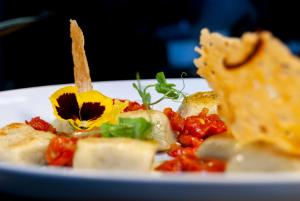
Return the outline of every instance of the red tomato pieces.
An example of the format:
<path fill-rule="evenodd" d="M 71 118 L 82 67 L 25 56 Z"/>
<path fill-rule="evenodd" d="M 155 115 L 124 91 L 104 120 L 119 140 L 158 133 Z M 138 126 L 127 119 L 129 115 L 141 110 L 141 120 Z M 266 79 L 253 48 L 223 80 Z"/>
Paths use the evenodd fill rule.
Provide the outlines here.
<path fill-rule="evenodd" d="M 166 108 L 165 107 L 164 112 L 169 119 L 173 131 L 180 135 L 182 134 L 187 135 L 191 135 L 197 138 L 202 139 L 207 137 L 211 135 L 218 134 L 226 131 L 227 129 L 225 123 L 221 120 L 217 114 L 212 114 L 208 115 L 208 110 L 207 108 L 203 108 L 203 110 L 197 115 L 188 117 L 185 119 L 180 116 L 177 112 L 175 112 L 170 108 Z"/>
<path fill-rule="evenodd" d="M 164 112 L 164 114 L 168 117 L 173 131 L 175 132 L 179 132 L 179 133 L 183 131 L 185 123 L 184 117 L 183 119 L 179 114 L 175 112 L 170 108 L 165 108 L 163 112 Z"/>
<path fill-rule="evenodd" d="M 204 138 L 206 137 L 224 132 L 227 130 L 225 123 L 221 120 L 217 114 L 212 114 L 208 115 L 208 111 L 210 111 L 206 108 L 202 108 L 204 109 L 196 116 L 191 116 L 186 118 L 185 124 L 185 128 L 184 132 L 199 137 Z"/>
<path fill-rule="evenodd" d="M 191 135 L 183 134 L 179 134 L 181 135 L 178 135 L 177 139 L 180 144 L 184 147 L 199 147 L 199 146 L 204 140 L 202 138 L 198 138 Z"/>
<path fill-rule="evenodd" d="M 49 132 L 56 133 L 56 129 L 49 123 L 43 120 L 39 117 L 35 117 L 33 118 L 29 121 L 25 121 L 26 124 L 31 126 L 32 127 L 37 130 Z"/>
<path fill-rule="evenodd" d="M 224 161 L 213 159 L 200 159 L 195 156 L 187 155 L 183 155 L 177 157 L 172 160 L 167 161 L 155 168 L 159 171 L 170 172 L 186 171 L 191 172 L 199 171 L 212 172 L 223 172 L 225 171 L 225 167 L 226 165 Z"/>
<path fill-rule="evenodd" d="M 113 101 L 118 100 L 122 102 L 128 101 L 128 105 L 124 110 L 123 112 L 135 111 L 140 110 L 146 110 L 146 107 L 143 105 L 135 101 L 131 101 L 123 99 L 113 99 Z"/>
<path fill-rule="evenodd" d="M 157 167 L 154 169 L 158 171 L 171 172 L 178 172 L 182 170 L 182 166 L 179 160 L 177 160 L 173 159 L 173 160 L 166 161 L 161 164 Z"/>
<path fill-rule="evenodd" d="M 140 110 L 146 110 L 145 106 L 138 103 L 139 102 L 133 101 L 129 101 L 129 105 L 124 109 L 124 113 L 125 112 Z"/>
<path fill-rule="evenodd" d="M 181 144 L 185 146 L 198 145 L 202 142 L 195 142 L 198 140 L 205 139 L 206 137 L 224 132 L 227 130 L 225 123 L 221 120 L 217 114 L 212 114 L 208 115 L 208 109 L 204 108 L 198 115 L 188 117 L 185 119 L 180 116 L 177 112 L 175 112 L 170 108 L 164 108 L 164 112 L 169 119 L 173 131 L 178 134 L 178 139 Z"/>
<path fill-rule="evenodd" d="M 180 171 L 196 171 L 219 172 L 223 172 L 225 169 L 225 162 L 219 160 L 211 159 L 200 159 L 194 154 L 198 148 L 207 137 L 212 135 L 219 134 L 227 130 L 225 123 L 221 120 L 217 114 L 212 114 L 208 115 L 208 109 L 204 108 L 198 115 L 188 117 L 185 119 L 180 116 L 177 112 L 175 112 L 170 108 L 165 108 L 164 112 L 169 119 L 172 129 L 177 135 L 177 139 L 178 143 L 172 144 L 167 154 L 175 158 L 171 160 L 166 161 L 157 167 L 156 170 L 163 171 L 169 171 L 173 172 Z"/>
<path fill-rule="evenodd" d="M 46 160 L 49 165 L 58 166 L 72 166 L 73 158 L 76 148 L 78 138 L 74 138 L 59 136 L 55 136 L 50 142 L 46 151 Z"/>
<path fill-rule="evenodd" d="M 197 147 L 183 147 L 179 144 L 175 143 L 176 144 L 172 144 L 170 148 L 167 153 L 168 153 L 169 156 L 175 157 L 183 155 L 190 155 L 194 156 L 195 155 L 195 151 L 199 148 Z"/>

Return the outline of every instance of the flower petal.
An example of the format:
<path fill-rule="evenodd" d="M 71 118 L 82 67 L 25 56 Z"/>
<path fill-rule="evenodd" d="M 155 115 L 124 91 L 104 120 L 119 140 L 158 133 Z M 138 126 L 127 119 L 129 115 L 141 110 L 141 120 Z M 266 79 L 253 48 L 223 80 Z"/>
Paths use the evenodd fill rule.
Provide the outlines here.
<path fill-rule="evenodd" d="M 79 93 L 77 87 L 73 86 L 67 86 L 69 87 L 64 87 L 55 92 L 50 98 L 54 112 L 57 118 L 62 120 L 66 120 L 77 130 L 88 130 L 97 127 L 106 122 L 112 123 L 116 123 L 117 117 L 128 105 L 128 101 L 123 102 L 118 100 L 114 101 L 110 98 L 106 96 L 95 90 Z"/>
<path fill-rule="evenodd" d="M 109 115 L 113 109 L 113 100 L 110 98 L 95 90 L 94 90 L 86 92 L 80 93 L 78 98 L 80 107 L 82 111 L 80 111 L 82 121 L 80 125 L 77 122 L 77 126 L 81 129 L 86 129 L 88 130 L 94 127 L 98 127 L 99 126 L 103 123 L 108 121 Z"/>
<path fill-rule="evenodd" d="M 79 108 L 78 103 L 76 97 L 76 95 L 71 93 L 64 93 L 66 94 L 62 94 L 57 100 L 59 106 L 56 106 L 56 108 L 58 115 L 64 119 L 72 119 L 74 120 L 79 118 Z"/>
<path fill-rule="evenodd" d="M 77 88 L 75 87 L 70 86 L 68 87 L 64 87 L 55 92 L 50 98 L 54 112 L 57 118 L 66 120 L 71 119 L 75 120 L 80 118 L 79 117 L 79 106 L 77 98 Z"/>
<path fill-rule="evenodd" d="M 116 124 L 117 123 L 118 115 L 123 112 L 125 108 L 129 105 L 129 101 L 121 101 L 116 99 L 114 102 L 113 107 L 113 109 L 111 113 L 110 114 L 109 120 L 108 121 L 109 123 Z"/>
<path fill-rule="evenodd" d="M 80 119 L 83 121 L 93 120 L 97 119 L 101 117 L 105 110 L 105 106 L 101 105 L 100 102 L 94 102 L 96 103 L 88 102 L 84 102 L 81 107 L 80 110 Z"/>

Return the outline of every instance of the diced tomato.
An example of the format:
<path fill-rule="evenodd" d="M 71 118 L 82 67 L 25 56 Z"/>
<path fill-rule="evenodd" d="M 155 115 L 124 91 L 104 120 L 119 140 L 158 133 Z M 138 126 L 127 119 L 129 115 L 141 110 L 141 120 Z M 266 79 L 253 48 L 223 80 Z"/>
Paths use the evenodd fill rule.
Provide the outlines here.
<path fill-rule="evenodd" d="M 143 105 L 142 105 L 135 101 L 129 101 L 129 105 L 124 109 L 124 112 L 134 111 L 141 110 L 146 110 L 146 107 Z"/>
<path fill-rule="evenodd" d="M 213 114 L 203 117 L 202 115 L 194 116 L 193 116 L 186 118 L 184 129 L 184 133 L 190 135 L 200 138 L 205 138 L 209 136 L 221 133 L 226 131 L 227 129 L 226 125 L 225 124 L 222 120 L 220 120 L 219 116 L 215 114 Z"/>
<path fill-rule="evenodd" d="M 197 115 L 188 117 L 185 119 L 180 116 L 177 112 L 175 112 L 170 108 L 166 108 L 165 107 L 164 112 L 167 116 L 169 118 L 172 129 L 172 130 L 178 134 L 189 135 L 193 136 L 199 139 L 203 139 L 211 135 L 218 134 L 226 131 L 227 129 L 225 123 L 221 120 L 217 114 L 212 114 L 208 115 L 208 110 L 207 108 L 203 108 L 203 110 Z"/>
<path fill-rule="evenodd" d="M 191 116 L 186 118 L 184 126 L 184 131 L 182 132 L 186 135 L 191 135 L 200 139 L 200 138 L 204 138 L 206 134 L 208 129 L 208 125 L 206 124 L 205 119 L 202 118 L 198 116 Z"/>
<path fill-rule="evenodd" d="M 202 111 L 197 115 L 200 117 L 201 117 L 205 118 L 207 115 L 209 111 L 209 109 L 204 107 L 203 109 L 202 107 Z"/>
<path fill-rule="evenodd" d="M 170 149 L 167 152 L 168 155 L 174 157 L 185 155 L 189 155 L 194 156 L 196 151 L 199 148 L 197 147 L 182 147 L 181 145 L 177 144 L 172 144 Z"/>
<path fill-rule="evenodd" d="M 226 131 L 226 127 L 225 123 L 221 120 L 217 114 L 212 114 L 208 115 L 208 109 L 204 108 L 198 115 L 187 117 L 186 119 L 182 118 L 179 114 L 175 112 L 170 108 L 166 108 L 164 112 L 167 116 L 169 118 L 172 129 L 176 134 L 178 143 L 172 144 L 167 153 L 175 159 L 170 160 L 166 161 L 157 167 L 156 170 L 161 171 L 173 172 L 186 171 L 196 171 L 219 172 L 224 172 L 226 163 L 223 161 L 212 159 L 202 159 L 198 158 L 195 154 L 197 150 L 202 143 L 208 136 L 218 134 Z"/>
<path fill-rule="evenodd" d="M 183 118 L 176 112 L 175 112 L 170 108 L 165 108 L 163 112 L 164 112 L 164 113 L 168 118 L 170 122 L 172 129 L 175 132 L 179 132 L 179 133 L 183 131 L 185 122 L 184 118 Z"/>
<path fill-rule="evenodd" d="M 156 166 L 155 170 L 160 171 L 173 172 L 177 172 L 182 170 L 181 164 L 179 160 L 174 159 L 172 160 L 166 161 L 161 164 L 157 167 Z"/>
<path fill-rule="evenodd" d="M 221 133 L 226 131 L 227 129 L 227 128 L 224 122 L 220 119 L 218 115 L 214 114 L 210 114 L 212 115 L 207 116 L 207 121 L 209 122 L 210 126 L 209 130 L 208 131 L 208 135 L 212 135 Z"/>
<path fill-rule="evenodd" d="M 210 172 L 223 172 L 225 171 L 225 167 L 226 165 L 224 161 L 212 159 L 200 159 L 195 156 L 185 155 L 181 156 L 179 156 L 171 160 L 167 161 L 161 164 L 157 167 L 155 169 L 159 171 L 174 172 L 180 172 L 178 171 L 189 172 L 201 171 Z"/>
<path fill-rule="evenodd" d="M 72 165 L 74 153 L 76 149 L 77 142 L 77 138 L 72 138 L 60 136 L 55 136 L 50 142 L 46 151 L 46 160 L 49 165 L 58 166 L 70 166 Z"/>
<path fill-rule="evenodd" d="M 33 118 L 29 121 L 25 121 L 25 123 L 29 125 L 35 129 L 38 130 L 42 131 L 46 131 L 54 133 L 56 133 L 56 129 L 49 123 L 45 121 L 39 117 L 35 117 Z"/>
<path fill-rule="evenodd" d="M 184 147 L 199 147 L 200 143 L 201 145 L 203 141 L 204 140 L 200 138 L 200 139 L 191 135 L 181 134 L 177 137 L 179 143 Z"/>
<path fill-rule="evenodd" d="M 123 112 L 135 111 L 140 110 L 146 110 L 146 107 L 143 105 L 135 101 L 131 101 L 123 99 L 113 99 L 113 101 L 118 100 L 122 102 L 128 101 L 128 105 L 124 110 Z"/>
<path fill-rule="evenodd" d="M 197 157 L 193 157 L 189 155 L 190 156 L 185 155 L 178 157 L 177 161 L 178 159 L 182 165 L 182 167 L 181 171 L 189 172 L 194 171 L 192 172 L 197 171 L 203 171 L 201 162 L 199 160 Z"/>
<path fill-rule="evenodd" d="M 211 172 L 224 172 L 226 167 L 226 165 L 225 161 L 214 159 L 206 159 L 202 160 L 202 167 L 204 171 Z"/>

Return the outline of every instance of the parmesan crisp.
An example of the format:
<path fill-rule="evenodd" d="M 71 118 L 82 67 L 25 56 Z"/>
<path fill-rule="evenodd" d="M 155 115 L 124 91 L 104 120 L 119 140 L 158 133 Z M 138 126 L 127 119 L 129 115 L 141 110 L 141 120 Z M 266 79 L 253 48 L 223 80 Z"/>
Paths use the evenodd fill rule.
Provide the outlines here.
<path fill-rule="evenodd" d="M 290 52 L 286 46 L 269 32 L 246 33 L 240 38 L 228 38 L 216 33 L 210 33 L 207 29 L 201 30 L 200 47 L 195 49 L 201 56 L 193 62 L 198 68 L 197 73 L 206 79 L 213 90 L 217 93 L 220 103 L 220 108 L 219 113 L 226 123 L 235 138 L 242 144 L 258 140 L 262 140 L 274 143 L 285 152 L 300 155 L 300 60 Z"/>
<path fill-rule="evenodd" d="M 87 92 L 93 90 L 88 63 L 84 48 L 84 36 L 82 31 L 75 20 L 70 20 L 70 34 L 72 41 L 72 52 L 74 67 L 74 72 L 75 84 L 77 87 L 79 92 Z"/>

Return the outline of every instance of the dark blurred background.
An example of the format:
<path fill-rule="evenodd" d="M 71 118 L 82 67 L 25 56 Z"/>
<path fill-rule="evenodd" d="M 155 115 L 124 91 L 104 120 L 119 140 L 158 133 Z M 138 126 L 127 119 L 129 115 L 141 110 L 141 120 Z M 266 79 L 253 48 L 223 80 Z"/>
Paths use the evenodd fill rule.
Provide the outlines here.
<path fill-rule="evenodd" d="M 0 90 L 42 85 L 65 83 L 73 82 L 73 67 L 71 53 L 71 41 L 69 37 L 69 18 L 76 19 L 83 30 L 86 40 L 86 51 L 90 67 L 92 79 L 96 81 L 126 79 L 134 79 L 137 71 L 141 73 L 142 78 L 153 78 L 156 72 L 164 71 L 168 77 L 179 77 L 183 71 L 188 73 L 188 77 L 196 77 L 195 68 L 192 61 L 197 56 L 194 51 L 199 39 L 200 28 L 207 27 L 213 31 L 217 31 L 226 35 L 239 36 L 245 31 L 252 31 L 266 29 L 271 31 L 289 45 L 293 53 L 300 54 L 300 29 L 298 25 L 299 9 L 297 1 L 235 0 L 147 0 L 138 1 L 122 0 L 77 1 L 45 0 L 41 1 L 27 0 L 0 0 L 0 52 Z M 27 18 L 16 19 L 22 17 Z"/>

